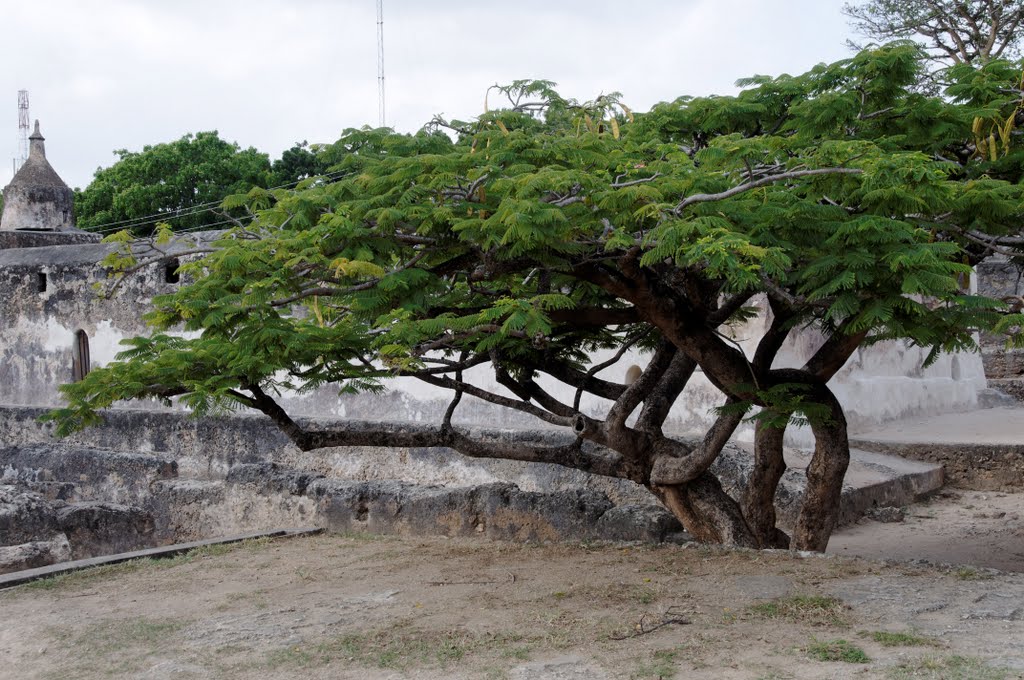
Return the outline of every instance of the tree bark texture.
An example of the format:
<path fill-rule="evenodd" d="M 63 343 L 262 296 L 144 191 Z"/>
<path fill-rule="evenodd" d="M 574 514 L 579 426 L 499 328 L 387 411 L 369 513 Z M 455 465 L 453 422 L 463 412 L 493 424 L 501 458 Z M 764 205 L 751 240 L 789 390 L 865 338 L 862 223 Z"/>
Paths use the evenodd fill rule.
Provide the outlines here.
<path fill-rule="evenodd" d="M 807 484 L 804 499 L 793 534 L 792 544 L 795 549 L 824 552 L 826 548 L 832 531 L 837 522 L 843 481 L 850 459 L 847 425 L 842 407 L 832 392 L 823 386 L 821 403 L 828 405 L 831 412 L 828 422 L 812 421 L 811 425 L 815 440 L 815 450 L 807 470 Z"/>
<path fill-rule="evenodd" d="M 744 515 L 761 548 L 789 548 L 789 537 L 776 527 L 775 498 L 779 482 L 786 469 L 786 465 L 783 454 L 784 427 L 773 427 L 764 420 L 759 420 L 756 425 L 753 466 L 745 488 L 743 492 L 742 505 Z"/>
<path fill-rule="evenodd" d="M 676 516 L 691 535 L 700 542 L 722 544 L 743 547 L 758 548 L 757 540 L 744 519 L 741 507 L 723 490 L 718 478 L 706 472 L 695 480 L 686 484 L 669 486 L 653 486 L 652 490 L 672 513 Z"/>

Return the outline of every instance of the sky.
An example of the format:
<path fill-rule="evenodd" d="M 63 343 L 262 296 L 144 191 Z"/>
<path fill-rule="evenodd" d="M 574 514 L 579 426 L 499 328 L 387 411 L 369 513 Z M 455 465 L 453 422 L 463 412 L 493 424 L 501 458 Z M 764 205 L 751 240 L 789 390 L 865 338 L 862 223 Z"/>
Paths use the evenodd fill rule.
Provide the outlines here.
<path fill-rule="evenodd" d="M 347 128 L 378 124 L 376 3 L 371 0 L 70 0 L 2 1 L 4 33 L 0 46 L 0 187 L 9 183 L 18 146 L 17 90 L 29 90 L 31 119 L 40 119 L 49 161 L 70 187 L 86 187 L 96 170 L 116 162 L 115 151 L 175 140 L 192 131 L 218 130 L 222 138 L 278 156 L 297 141 L 332 142 Z M 520 78 L 555 80 L 562 95 L 587 100 L 603 92 L 620 91 L 626 104 L 638 112 L 681 95 L 732 94 L 736 79 L 756 74 L 803 73 L 818 63 L 850 57 L 845 41 L 852 34 L 838 0 L 632 0 L 383 0 L 386 124 L 400 131 L 413 132 L 437 114 L 468 121 L 482 112 L 487 86 Z"/>

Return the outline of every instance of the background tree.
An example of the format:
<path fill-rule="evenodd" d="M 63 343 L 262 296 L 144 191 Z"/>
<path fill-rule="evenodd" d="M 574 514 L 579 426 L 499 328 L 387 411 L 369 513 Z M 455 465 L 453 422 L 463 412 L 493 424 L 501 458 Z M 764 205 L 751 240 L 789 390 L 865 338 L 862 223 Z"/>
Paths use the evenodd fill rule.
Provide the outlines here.
<path fill-rule="evenodd" d="M 999 163 L 1013 163 L 1013 139 L 983 154 L 978 143 L 984 124 L 1020 104 L 1019 73 L 1007 68 L 961 69 L 947 99 L 913 92 L 922 64 L 917 48 L 904 44 L 872 50 L 797 77 L 752 77 L 737 97 L 681 97 L 636 117 L 611 94 L 587 103 L 562 98 L 547 81 L 521 81 L 499 89 L 509 103 L 471 123 L 440 120 L 414 136 L 381 130 L 348 131 L 333 149 L 343 152 L 337 181 L 312 183 L 297 191 L 255 189 L 226 203 L 249 208 L 256 218 L 213 243 L 181 243 L 200 259 L 184 266 L 193 282 L 155 301 L 153 337 L 134 339 L 118 361 L 63 389 L 69 405 L 52 413 L 62 434 L 100 421 L 99 410 L 122 398 L 178 397 L 199 415 L 217 408 L 251 407 L 269 416 L 304 451 L 328 446 L 449 447 L 463 454 L 556 464 L 636 482 L 652 490 L 699 541 L 824 550 L 835 520 L 849 452 L 844 413 L 827 383 L 859 346 L 899 338 L 940 352 L 974 347 L 971 329 L 995 324 L 1000 303 L 964 294 L 960 284 L 972 260 L 993 251 L 1022 219 L 1022 188 L 999 177 Z M 451 406 L 438 424 L 341 422 L 326 429 L 292 420 L 277 396 L 287 390 L 309 391 L 328 385 L 350 392 L 381 389 L 395 376 L 411 377 L 452 393 Z M 566 432 L 562 443 L 529 446 L 476 437 L 453 424 L 453 414 L 466 396 L 531 415 Z M 805 498 L 791 538 L 776 528 L 773 500 L 783 471 L 782 436 L 793 417 L 808 420 L 815 439 Z M 723 406 L 700 442 L 683 441 L 663 428 L 697 366 L 723 394 Z M 730 497 L 709 469 L 733 431 L 758 406 L 753 474 L 737 498 Z M 774 358 L 793 331 L 810 326 L 821 330 L 824 342 L 803 366 L 777 368 Z M 729 340 L 729 327 L 746 319 L 758 301 L 770 311 L 771 325 L 751 355 Z M 127 243 L 109 262 L 129 273 L 166 257 L 169 232 L 150 243 Z M 597 375 L 631 348 L 644 350 L 648 359 L 639 379 L 627 385 Z M 171 334 L 178 329 L 202 332 L 186 339 Z M 493 374 L 500 391 L 477 378 Z M 457 131 L 457 140 L 437 131 L 441 126 Z"/>
<path fill-rule="evenodd" d="M 1022 34 L 1021 25 L 1024 20 L 1024 0 L 870 0 L 864 3 L 846 4 L 843 10 L 857 31 L 871 41 L 881 43 L 897 39 L 913 39 L 936 60 L 948 64 L 973 63 L 1018 56 Z"/>
<path fill-rule="evenodd" d="M 293 185 L 299 181 L 315 176 L 327 174 L 332 164 L 328 159 L 327 154 L 323 153 L 320 145 L 310 145 L 307 141 L 303 141 L 284 151 L 280 159 L 273 161 L 271 169 L 271 186 L 277 187 Z"/>
<path fill-rule="evenodd" d="M 220 139 L 216 131 L 188 134 L 173 142 L 144 147 L 141 153 L 118 149 L 119 160 L 111 167 L 98 170 L 89 186 L 76 193 L 76 211 L 79 227 L 87 230 L 100 228 L 109 229 L 126 228 L 139 235 L 150 234 L 158 221 L 168 222 L 176 230 L 223 227 L 231 223 L 219 205 L 226 195 L 247 191 L 253 186 L 268 187 L 272 177 L 270 161 L 267 155 L 253 148 L 241 149 L 237 144 Z"/>

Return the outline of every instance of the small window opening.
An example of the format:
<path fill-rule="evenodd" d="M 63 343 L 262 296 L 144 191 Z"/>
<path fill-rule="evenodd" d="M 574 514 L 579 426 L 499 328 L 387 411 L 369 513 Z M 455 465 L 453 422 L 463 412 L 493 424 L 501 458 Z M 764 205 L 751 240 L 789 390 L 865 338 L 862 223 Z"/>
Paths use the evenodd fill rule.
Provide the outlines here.
<path fill-rule="evenodd" d="M 37 272 L 37 291 L 41 293 L 47 291 L 47 274 L 44 272 Z"/>
<path fill-rule="evenodd" d="M 75 332 L 72 367 L 73 373 L 73 381 L 77 382 L 83 379 L 90 371 L 90 363 L 89 342 L 87 333 L 83 330 L 79 330 Z"/>
<path fill-rule="evenodd" d="M 166 264 L 164 272 L 164 279 L 166 283 L 173 284 L 179 283 L 180 277 L 178 270 L 180 263 L 178 259 L 174 259 Z"/>

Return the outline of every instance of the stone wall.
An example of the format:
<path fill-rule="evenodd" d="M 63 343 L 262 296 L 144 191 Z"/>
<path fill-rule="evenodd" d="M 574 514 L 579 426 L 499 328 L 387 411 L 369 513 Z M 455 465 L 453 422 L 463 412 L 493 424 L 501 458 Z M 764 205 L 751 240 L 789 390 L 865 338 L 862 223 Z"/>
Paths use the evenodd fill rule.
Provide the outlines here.
<path fill-rule="evenodd" d="M 1012 296 L 1021 296 L 1024 292 L 1024 281 L 1022 281 L 1021 270 L 1018 266 L 1002 256 L 994 256 L 977 265 L 978 290 L 979 294 L 997 298 Z"/>
<path fill-rule="evenodd" d="M 79 230 L 67 231 L 42 231 L 20 230 L 18 231 L 0 231 L 0 249 L 30 248 L 91 243 L 98 243 L 101 239 L 100 235 Z"/>
<path fill-rule="evenodd" d="M 98 264 L 115 246 L 105 244 L 78 245 L 0 250 L 0 353 L 0 403 L 31 405 L 53 405 L 59 403 L 58 385 L 71 381 L 77 330 L 87 335 L 91 365 L 109 363 L 120 350 L 119 341 L 145 331 L 141 317 L 149 305 L 154 294 L 171 291 L 173 284 L 164 283 L 162 268 L 154 267 L 127 281 L 120 294 L 111 299 L 100 299 L 93 286 L 105 281 L 108 273 Z"/>

